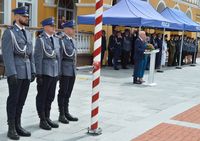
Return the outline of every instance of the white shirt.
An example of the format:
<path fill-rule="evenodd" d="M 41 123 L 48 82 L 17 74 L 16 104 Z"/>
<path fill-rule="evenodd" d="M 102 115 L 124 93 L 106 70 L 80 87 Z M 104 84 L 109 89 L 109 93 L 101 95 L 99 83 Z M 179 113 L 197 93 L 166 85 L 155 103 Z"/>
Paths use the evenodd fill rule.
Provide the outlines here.
<path fill-rule="evenodd" d="M 20 30 L 24 29 L 25 31 L 25 26 L 21 26 L 23 27 L 19 26 L 16 22 L 15 24 Z"/>
<path fill-rule="evenodd" d="M 49 34 L 45 32 L 45 34 L 46 34 L 48 38 L 53 37 L 53 35 L 49 35 Z"/>
<path fill-rule="evenodd" d="M 67 37 L 68 39 L 72 40 L 74 38 L 71 37 L 65 33 L 64 33 Z"/>
<path fill-rule="evenodd" d="M 139 35 L 140 40 L 143 41 L 143 40 Z"/>

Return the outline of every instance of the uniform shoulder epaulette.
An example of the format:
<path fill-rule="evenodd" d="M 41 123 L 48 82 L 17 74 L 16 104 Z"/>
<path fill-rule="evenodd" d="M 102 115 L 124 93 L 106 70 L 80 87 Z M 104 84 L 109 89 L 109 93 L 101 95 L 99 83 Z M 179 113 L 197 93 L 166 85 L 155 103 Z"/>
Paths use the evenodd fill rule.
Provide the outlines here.
<path fill-rule="evenodd" d="M 39 36 L 38 34 L 38 38 L 42 38 L 44 35 L 40 34 Z"/>
<path fill-rule="evenodd" d="M 64 38 L 63 37 L 63 34 L 60 32 L 57 33 L 53 36 L 60 39 Z"/>
<path fill-rule="evenodd" d="M 6 28 L 9 29 L 13 29 L 13 27 L 14 26 L 10 25 Z"/>
<path fill-rule="evenodd" d="M 54 37 L 59 38 L 60 38 L 60 36 L 56 34 L 55 33 Z"/>

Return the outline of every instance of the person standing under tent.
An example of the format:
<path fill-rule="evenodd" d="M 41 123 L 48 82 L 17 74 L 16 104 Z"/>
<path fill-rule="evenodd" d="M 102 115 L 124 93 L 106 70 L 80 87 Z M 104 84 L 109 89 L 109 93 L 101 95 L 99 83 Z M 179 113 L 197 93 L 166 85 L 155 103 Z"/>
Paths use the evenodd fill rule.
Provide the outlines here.
<path fill-rule="evenodd" d="M 140 78 L 144 76 L 141 76 L 143 67 L 144 54 L 146 47 L 146 35 L 145 31 L 139 31 L 139 35 L 137 39 L 136 40 L 135 45 L 135 49 L 134 62 L 135 60 L 134 65 L 133 80 L 133 84 L 142 84 L 142 83 L 140 79 Z"/>
<path fill-rule="evenodd" d="M 115 39 L 114 47 L 113 51 L 114 57 L 114 62 L 113 60 L 114 64 L 113 63 L 114 70 L 119 70 L 118 63 L 118 62 L 120 58 L 121 52 L 123 41 L 122 36 L 120 31 L 117 31 Z"/>
<path fill-rule="evenodd" d="M 134 31 L 132 37 L 132 42 L 131 55 L 131 64 L 134 64 L 134 56 L 135 46 L 135 42 L 138 37 L 138 31 Z"/>
<path fill-rule="evenodd" d="M 174 58 L 175 52 L 175 48 L 174 35 L 171 35 L 170 38 L 168 48 L 169 48 L 168 53 L 169 51 L 168 62 L 168 66 L 172 66 Z"/>
<path fill-rule="evenodd" d="M 165 66 L 166 62 L 167 52 L 167 48 L 168 50 L 167 45 L 168 41 L 167 40 L 168 36 L 166 34 L 164 37 L 163 45 L 162 52 L 161 65 L 164 66 Z"/>
<path fill-rule="evenodd" d="M 175 42 L 175 50 L 174 59 L 172 64 L 173 66 L 177 66 L 179 62 L 179 60 L 180 48 L 181 44 L 179 35 L 175 35 L 175 40 L 174 38 Z"/>
<path fill-rule="evenodd" d="M 114 51 L 113 53 L 115 41 L 116 36 L 116 32 L 117 31 L 113 30 L 112 34 L 109 38 L 108 47 L 108 66 L 113 66 L 113 61 Z"/>
<path fill-rule="evenodd" d="M 132 46 L 132 38 L 130 34 L 130 30 L 128 29 L 126 29 L 123 37 L 122 53 L 122 57 L 121 55 L 122 60 L 122 64 L 121 64 L 123 69 L 128 69 L 127 66 L 129 62 L 130 58 L 130 54 Z"/>
<path fill-rule="evenodd" d="M 158 34 L 156 41 L 157 41 L 157 48 L 154 49 L 159 49 L 159 51 L 156 55 L 156 69 L 160 69 L 161 64 L 162 52 L 162 42 L 163 44 L 162 38 L 162 34 Z"/>
<path fill-rule="evenodd" d="M 106 40 L 106 34 L 105 30 L 102 30 L 102 40 L 101 53 L 101 66 L 103 66 L 103 62 L 106 50 L 107 41 Z"/>

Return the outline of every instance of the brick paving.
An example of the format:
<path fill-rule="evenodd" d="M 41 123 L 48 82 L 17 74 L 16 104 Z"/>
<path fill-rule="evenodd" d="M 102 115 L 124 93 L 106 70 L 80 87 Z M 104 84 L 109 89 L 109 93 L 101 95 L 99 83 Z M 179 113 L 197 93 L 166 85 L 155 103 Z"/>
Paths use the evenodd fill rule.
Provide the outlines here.
<path fill-rule="evenodd" d="M 200 122 L 200 104 L 196 106 L 191 108 L 188 110 L 172 118 L 174 120 L 182 121 L 187 122 L 195 123 L 199 124 Z"/>
<path fill-rule="evenodd" d="M 200 141 L 200 130 L 198 129 L 187 127 L 172 124 L 162 123 L 157 126 L 151 129 L 145 133 L 134 139 L 131 141 Z"/>

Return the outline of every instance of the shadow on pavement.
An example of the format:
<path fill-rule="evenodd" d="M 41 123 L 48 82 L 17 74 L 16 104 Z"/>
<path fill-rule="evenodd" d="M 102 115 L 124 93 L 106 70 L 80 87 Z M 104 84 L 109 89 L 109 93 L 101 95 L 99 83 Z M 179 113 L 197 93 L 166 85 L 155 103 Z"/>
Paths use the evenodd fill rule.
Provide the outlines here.
<path fill-rule="evenodd" d="M 77 141 L 81 139 L 85 139 L 89 137 L 91 137 L 91 135 L 89 135 L 86 133 L 85 135 L 79 136 L 65 140 L 62 141 Z M 90 140 L 89 138 L 88 140 Z"/>

